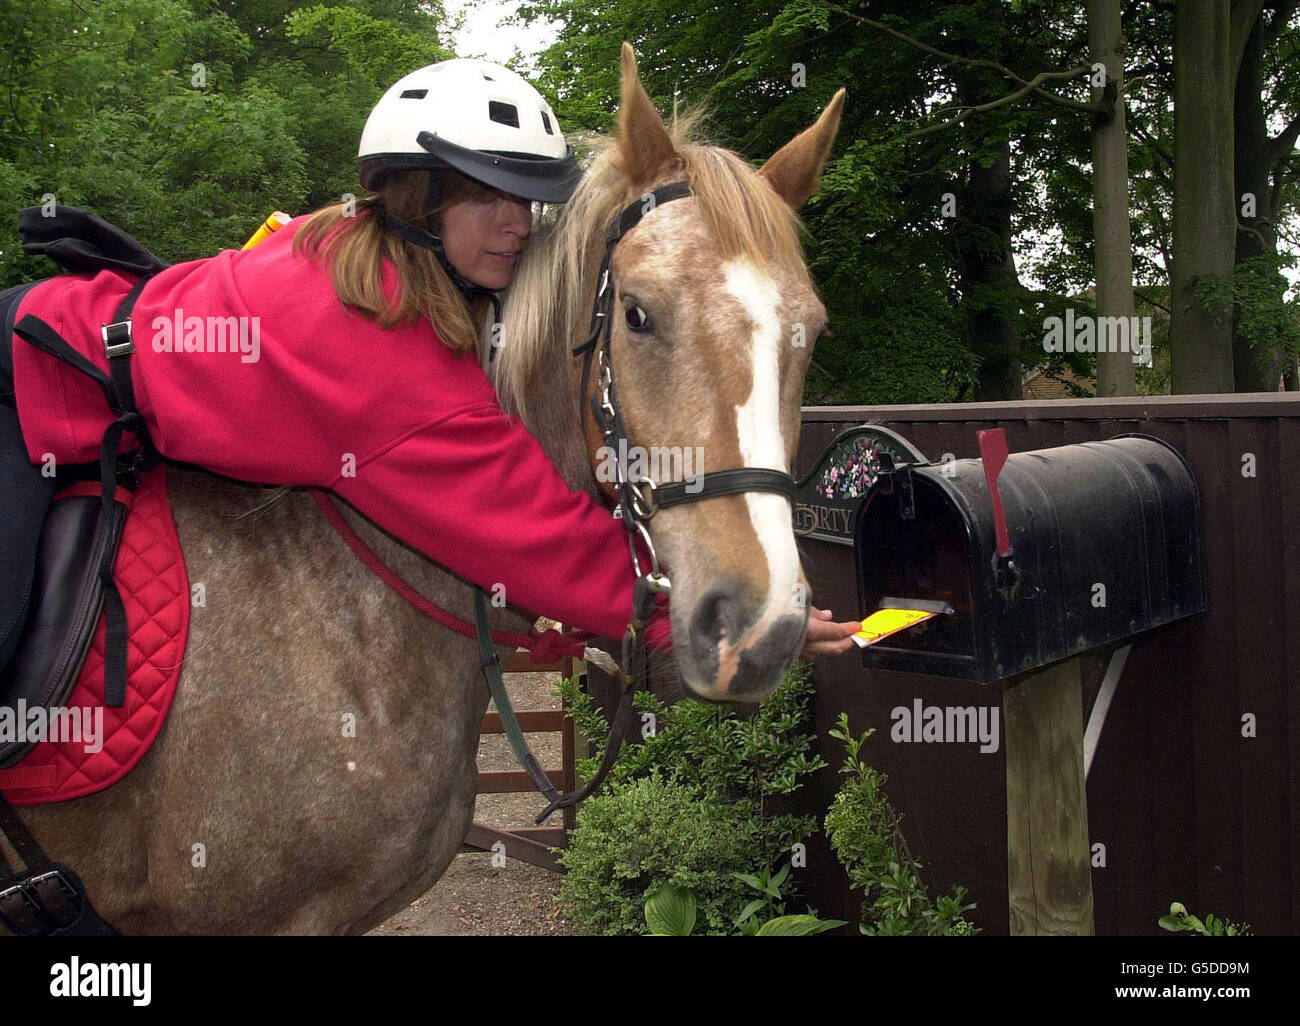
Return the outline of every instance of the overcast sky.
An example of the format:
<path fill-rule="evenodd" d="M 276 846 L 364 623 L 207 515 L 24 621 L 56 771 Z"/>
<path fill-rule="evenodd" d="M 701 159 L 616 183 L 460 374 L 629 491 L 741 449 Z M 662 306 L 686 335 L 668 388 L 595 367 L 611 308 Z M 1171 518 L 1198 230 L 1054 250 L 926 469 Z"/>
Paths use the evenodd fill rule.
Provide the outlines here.
<path fill-rule="evenodd" d="M 526 54 L 535 54 L 555 39 L 555 29 L 545 29 L 536 22 L 531 28 L 503 25 L 504 20 L 514 12 L 518 4 L 512 0 L 444 0 L 448 13 L 454 15 L 462 11 L 466 12 L 465 26 L 455 38 L 456 55 L 463 57 L 481 57 L 504 64 L 517 48 Z"/>

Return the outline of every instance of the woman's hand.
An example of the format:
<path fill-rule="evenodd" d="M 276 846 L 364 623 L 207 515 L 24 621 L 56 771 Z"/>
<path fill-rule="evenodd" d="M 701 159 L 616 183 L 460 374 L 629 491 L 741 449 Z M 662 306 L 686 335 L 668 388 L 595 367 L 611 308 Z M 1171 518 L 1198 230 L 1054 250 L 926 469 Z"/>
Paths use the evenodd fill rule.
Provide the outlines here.
<path fill-rule="evenodd" d="M 861 628 L 861 621 L 832 622 L 833 613 L 829 610 L 823 610 L 813 606 L 811 610 L 804 646 L 800 654 L 801 659 L 811 661 L 824 654 L 840 654 L 856 647 L 850 637 Z"/>

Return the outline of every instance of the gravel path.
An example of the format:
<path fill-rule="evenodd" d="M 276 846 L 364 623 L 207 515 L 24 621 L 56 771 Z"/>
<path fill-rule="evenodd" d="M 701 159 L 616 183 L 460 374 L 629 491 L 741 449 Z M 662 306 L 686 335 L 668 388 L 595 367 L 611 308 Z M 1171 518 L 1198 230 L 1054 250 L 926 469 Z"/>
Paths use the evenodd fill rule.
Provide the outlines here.
<path fill-rule="evenodd" d="M 525 935 L 572 935 L 573 929 L 553 905 L 559 890 L 559 875 L 509 858 L 504 868 L 492 868 L 490 852 L 458 854 L 436 885 L 407 908 L 371 931 L 370 935 L 398 936 Z M 479 795 L 474 820 L 503 830 L 530 826 L 546 804 L 538 794 L 532 793 Z M 561 706 L 555 689 L 560 673 L 507 674 L 506 682 L 516 710 L 557 709 Z M 478 759 L 480 772 L 519 769 L 504 735 L 486 735 L 481 738 Z M 561 765 L 561 738 L 558 734 L 528 734 L 530 744 L 544 766 L 551 770 Z M 558 812 L 547 825 L 560 822 Z"/>

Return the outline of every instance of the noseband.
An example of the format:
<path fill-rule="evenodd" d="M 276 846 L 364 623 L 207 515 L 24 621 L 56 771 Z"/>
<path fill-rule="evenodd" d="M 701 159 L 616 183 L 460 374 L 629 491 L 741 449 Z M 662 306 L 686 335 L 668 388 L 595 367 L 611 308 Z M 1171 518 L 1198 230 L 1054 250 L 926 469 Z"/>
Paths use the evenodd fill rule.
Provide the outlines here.
<path fill-rule="evenodd" d="M 647 524 L 658 510 L 709 498 L 752 491 L 772 492 L 786 497 L 794 505 L 796 484 L 790 474 L 767 468 L 740 467 L 700 474 L 696 489 L 688 492 L 686 481 L 659 485 L 648 477 L 630 478 L 619 458 L 616 472 L 619 500 L 617 511 L 628 531 L 628 542 L 637 582 L 634 621 L 641 619 L 641 604 L 644 600 L 647 614 L 654 597 L 642 593 L 670 593 L 670 579 L 661 571 Z M 646 216 L 661 204 L 692 195 L 688 181 L 678 181 L 658 187 L 624 209 L 606 233 L 606 246 L 599 273 L 589 334 L 585 341 L 572 349 L 573 354 L 585 356 L 579 398 L 580 425 L 585 421 L 585 400 L 593 355 L 596 355 L 599 392 L 590 399 L 591 412 L 608 446 L 619 455 L 631 446 L 618 402 L 611 353 L 613 299 L 616 290 L 610 263 L 617 243 Z M 639 533 L 650 554 L 651 568 L 647 574 L 642 569 L 634 543 Z"/>

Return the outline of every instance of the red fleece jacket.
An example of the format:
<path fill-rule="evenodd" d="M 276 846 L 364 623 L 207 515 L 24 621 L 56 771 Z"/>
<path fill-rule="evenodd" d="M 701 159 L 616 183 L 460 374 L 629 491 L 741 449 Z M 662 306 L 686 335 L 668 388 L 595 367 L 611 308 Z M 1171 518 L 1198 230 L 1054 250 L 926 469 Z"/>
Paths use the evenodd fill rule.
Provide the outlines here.
<path fill-rule="evenodd" d="M 321 486 L 336 493 L 381 527 L 444 566 L 486 589 L 500 583 L 509 603 L 603 636 L 620 638 L 631 613 L 633 579 L 624 526 L 587 494 L 571 491 L 532 433 L 501 409 L 493 386 L 471 353 L 458 357 L 438 339 L 429 321 L 383 329 L 340 303 L 324 264 L 293 255 L 290 242 L 306 219 L 299 217 L 258 247 L 171 266 L 146 283 L 134 307 L 132 373 L 138 407 L 161 454 L 248 482 Z M 14 336 L 13 350 L 17 407 L 30 460 L 94 461 L 110 414 L 103 395 L 90 379 Z M 24 294 L 14 322 L 35 313 L 98 366 L 108 369 L 99 333 L 135 280 L 114 270 L 52 278 Z M 670 646 L 666 608 L 660 605 L 647 633 L 652 647 Z M 390 297 L 396 288 L 396 271 L 386 259 L 382 276 Z"/>

